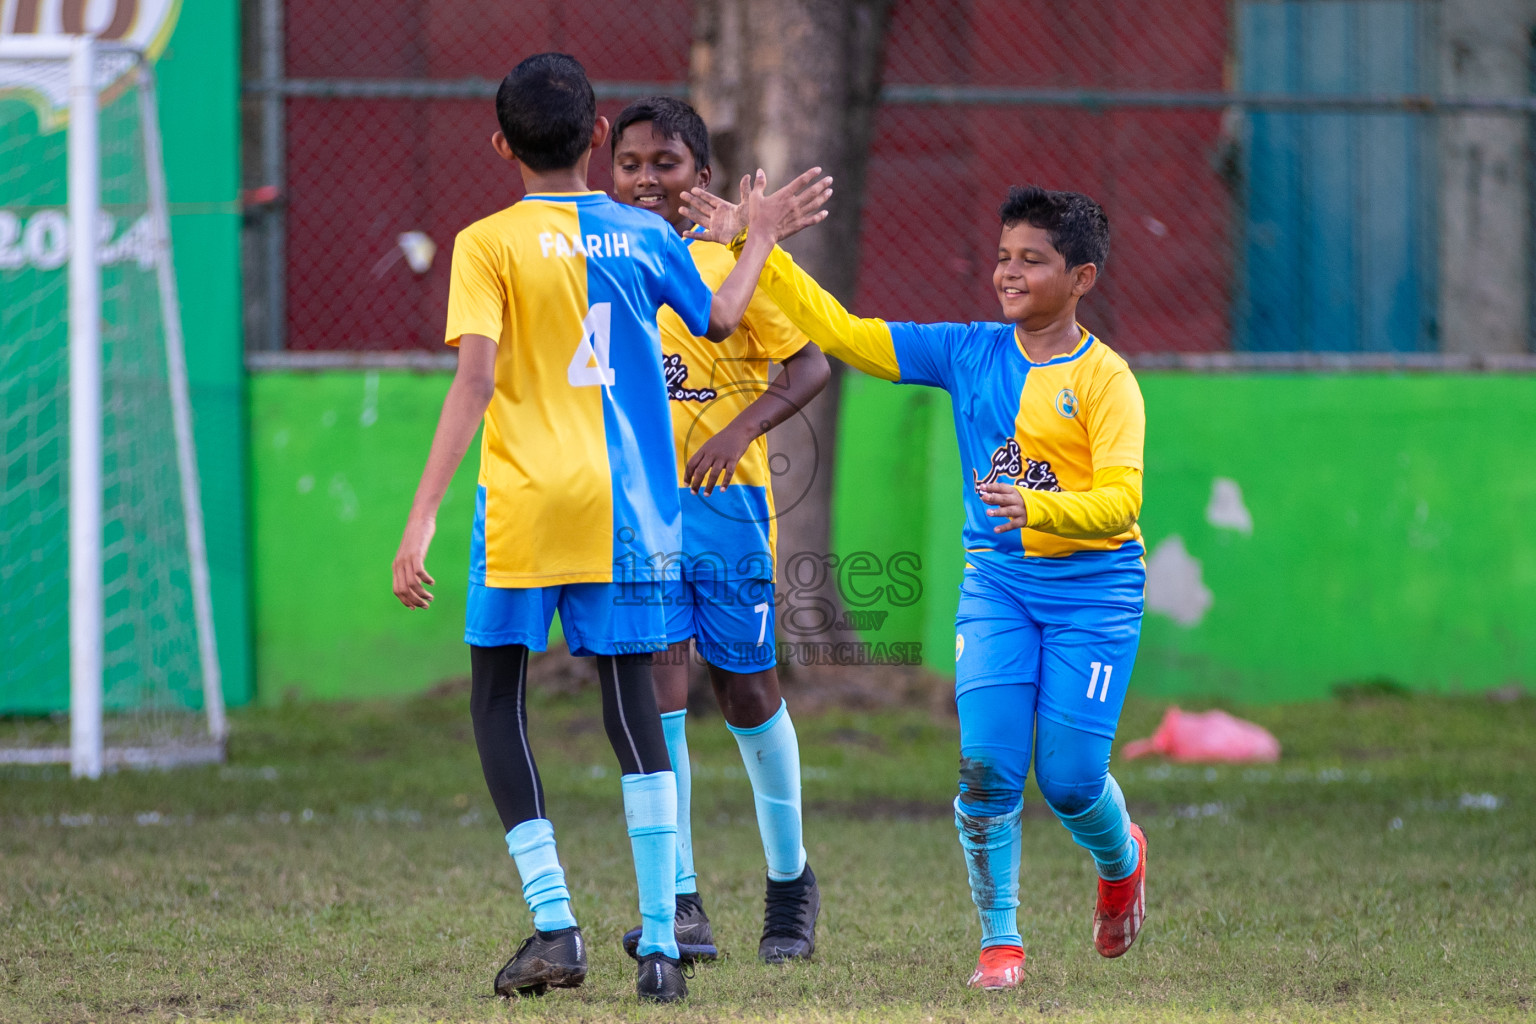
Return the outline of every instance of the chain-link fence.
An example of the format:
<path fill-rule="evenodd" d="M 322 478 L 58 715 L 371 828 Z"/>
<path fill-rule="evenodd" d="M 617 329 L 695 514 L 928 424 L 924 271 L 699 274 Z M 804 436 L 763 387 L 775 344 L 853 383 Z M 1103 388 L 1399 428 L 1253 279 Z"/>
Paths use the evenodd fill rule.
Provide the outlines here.
<path fill-rule="evenodd" d="M 1536 13 L 1487 0 L 1020 0 L 894 0 L 886 39 L 882 102 L 876 117 L 863 210 L 857 312 L 893 319 L 985 320 L 997 316 L 990 280 L 997 205 L 1008 185 L 1027 181 L 1088 192 L 1106 205 L 1114 235 L 1108 271 L 1083 309 L 1083 320 L 1126 354 L 1304 352 L 1518 354 L 1531 349 L 1531 29 Z M 449 261 L 421 259 L 421 235 L 445 252 L 459 228 L 519 196 L 518 178 L 490 152 L 495 82 L 522 56 L 551 48 L 574 53 L 586 66 L 610 119 L 629 98 L 659 92 L 686 95 L 696 0 L 658 0 L 642 9 L 601 0 L 509 4 L 482 0 L 262 0 L 247 11 L 248 183 L 262 200 L 251 213 L 250 347 L 296 351 L 437 349 Z M 606 162 L 596 160 L 591 183 L 608 187 Z"/>

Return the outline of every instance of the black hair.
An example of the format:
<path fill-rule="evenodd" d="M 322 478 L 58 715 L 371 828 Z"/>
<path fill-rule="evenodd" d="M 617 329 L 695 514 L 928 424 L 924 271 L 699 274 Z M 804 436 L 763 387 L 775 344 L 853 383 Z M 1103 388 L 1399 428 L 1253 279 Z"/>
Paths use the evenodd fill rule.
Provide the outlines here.
<path fill-rule="evenodd" d="M 710 146 L 708 129 L 700 115 L 688 103 L 670 96 L 653 96 L 636 100 L 625 107 L 616 120 L 612 135 L 613 149 L 616 155 L 617 142 L 625 130 L 632 125 L 649 122 L 654 132 L 665 138 L 680 140 L 694 157 L 697 168 L 701 170 L 710 165 Z"/>
<path fill-rule="evenodd" d="M 573 57 L 563 53 L 542 53 L 524 59 L 503 79 L 496 95 L 497 120 L 515 157 L 532 170 L 542 172 L 572 167 L 590 147 L 596 116 L 595 95 L 582 65 Z"/>
<path fill-rule="evenodd" d="M 1033 185 L 1011 187 L 999 211 L 1004 228 L 1023 222 L 1047 232 L 1052 246 L 1063 256 L 1068 269 L 1093 262 L 1102 273 L 1108 255 L 1110 238 L 1108 219 L 1101 206 L 1093 199 L 1081 193 L 1049 190 Z"/>

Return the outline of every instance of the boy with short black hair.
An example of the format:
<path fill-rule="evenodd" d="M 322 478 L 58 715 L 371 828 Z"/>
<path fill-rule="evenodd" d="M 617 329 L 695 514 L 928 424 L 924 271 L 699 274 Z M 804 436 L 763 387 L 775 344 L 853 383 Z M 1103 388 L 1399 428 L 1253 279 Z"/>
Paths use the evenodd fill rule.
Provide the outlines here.
<path fill-rule="evenodd" d="M 674 937 L 675 788 L 650 680 L 650 652 L 666 647 L 659 596 L 667 571 L 657 556 L 678 547 L 678 510 L 670 430 L 655 318 L 664 303 L 702 334 L 723 339 L 737 328 L 769 246 L 752 247 L 713 296 L 674 231 L 658 221 L 586 188 L 590 153 L 608 140 L 582 65 L 567 55 L 549 53 L 522 61 L 499 86 L 493 147 L 502 159 L 517 164 L 527 193 L 521 201 L 464 229 L 455 240 L 445 341 L 459 348 L 459 360 L 393 567 L 395 595 L 409 608 L 428 608 L 432 581 L 424 565 L 441 499 L 478 426 L 484 418 L 465 638 L 471 646 L 471 714 L 483 769 L 536 926 L 496 978 L 496 991 L 507 996 L 581 985 L 587 971 L 586 948 L 573 914 L 527 733 L 525 686 L 529 650 L 543 650 L 557 608 L 571 652 L 596 657 L 606 731 L 623 770 L 622 787 L 644 925 L 636 987 L 642 999 L 671 1002 L 687 994 Z M 785 204 L 770 196 L 760 208 L 770 220 Z"/>
<path fill-rule="evenodd" d="M 956 690 L 961 729 L 960 781 L 954 816 L 982 926 L 982 951 L 969 985 L 989 989 L 1014 988 L 1021 982 L 1024 954 L 1016 916 L 1022 791 L 1032 753 L 1038 786 L 1060 821 L 1092 855 L 1099 877 L 1092 938 L 1101 956 L 1118 957 L 1134 943 L 1145 913 L 1146 836 L 1128 817 L 1120 789 L 1108 771 L 1111 746 L 1138 645 L 1145 576 L 1139 517 L 1145 416 L 1141 394 L 1127 363 L 1075 321 L 1078 301 L 1094 286 L 1108 254 L 1108 221 L 1098 204 L 1085 195 L 1029 187 L 1011 189 L 999 212 L 1002 228 L 993 282 L 1006 322 L 962 324 L 891 323 L 854 317 L 776 248 L 759 283 L 796 325 L 816 337 L 828 352 L 875 376 L 949 391 L 966 480 L 966 565 L 957 615 Z M 703 237 L 741 241 L 744 209 L 697 190 L 686 198 Z"/>
<path fill-rule="evenodd" d="M 670 309 L 659 314 L 678 463 L 682 517 L 681 580 L 667 582 L 668 655 L 653 666 L 656 695 L 676 780 L 678 801 L 676 934 L 683 959 L 713 959 L 717 951 L 694 871 L 690 818 L 691 778 L 686 731 L 690 639 L 706 663 L 719 706 L 740 749 L 753 794 L 767 863 L 765 912 L 758 957 L 771 964 L 812 955 L 821 895 L 803 847 L 798 741 L 777 679 L 774 617 L 775 515 L 765 433 L 813 400 L 831 377 L 823 353 L 760 292 L 750 301 L 739 330 L 718 344 L 697 338 Z M 708 129 L 696 111 L 682 100 L 661 96 L 636 100 L 619 114 L 613 134 L 615 196 L 622 202 L 657 212 L 680 233 L 694 226 L 680 210 L 681 195 L 691 187 L 707 188 L 711 178 Z M 688 240 L 689 253 L 707 283 L 722 282 L 735 264 L 730 250 L 712 241 Z M 636 928 L 624 936 L 624 947 L 633 954 L 642 931 Z M 782 369 L 770 385 L 769 362 Z"/>

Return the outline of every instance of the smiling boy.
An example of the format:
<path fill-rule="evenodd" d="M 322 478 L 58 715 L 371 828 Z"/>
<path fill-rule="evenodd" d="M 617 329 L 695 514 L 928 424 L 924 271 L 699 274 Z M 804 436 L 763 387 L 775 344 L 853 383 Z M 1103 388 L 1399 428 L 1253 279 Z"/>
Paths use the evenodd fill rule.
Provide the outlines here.
<path fill-rule="evenodd" d="M 831 378 L 826 356 L 761 293 L 749 304 L 739 329 L 719 344 L 698 337 L 669 309 L 658 315 L 677 455 L 682 519 L 681 578 L 666 585 L 668 653 L 653 666 L 653 683 L 678 787 L 676 934 L 683 958 L 711 959 L 718 953 L 697 885 L 691 838 L 691 772 L 686 735 L 689 641 L 707 664 L 716 699 L 740 750 L 754 798 L 767 865 L 765 912 L 758 957 L 771 964 L 812 955 L 821 894 L 803 848 L 798 741 L 777 678 L 774 621 L 775 516 L 765 434 L 813 399 Z M 688 188 L 707 188 L 711 178 L 708 128 L 690 105 L 671 97 L 651 97 L 629 104 L 615 121 L 613 177 L 618 200 L 660 214 L 679 234 L 693 226 L 679 206 Z M 689 253 L 707 284 L 723 281 L 736 262 L 729 249 L 711 241 L 689 240 Z M 624 936 L 624 947 L 633 954 L 642 932 L 636 928 Z M 782 368 L 770 384 L 771 361 Z"/>
<path fill-rule="evenodd" d="M 954 816 L 982 929 L 981 952 L 970 986 L 998 990 L 1020 985 L 1025 957 L 1017 919 L 1022 788 L 1032 759 L 1043 798 L 1076 841 L 1091 853 L 1099 878 L 1092 937 L 1100 955 L 1117 958 L 1132 946 L 1145 915 L 1146 836 L 1128 817 L 1119 786 L 1107 770 L 1111 747 L 1139 642 L 1145 572 L 1139 527 L 1145 413 L 1139 389 L 1126 362 L 1076 322 L 1077 303 L 1095 284 L 1108 256 L 1109 228 L 1102 208 L 1086 195 L 1028 187 L 1011 189 L 1000 210 L 1001 230 L 992 282 L 1006 322 L 961 324 L 892 323 L 854 317 L 777 248 L 758 284 L 798 327 L 817 338 L 826 351 L 882 379 L 942 388 L 950 394 L 966 485 L 965 565 L 956 625 L 956 692 L 961 730 L 960 781 Z M 745 209 L 695 189 L 686 199 L 701 236 L 742 244 Z"/>

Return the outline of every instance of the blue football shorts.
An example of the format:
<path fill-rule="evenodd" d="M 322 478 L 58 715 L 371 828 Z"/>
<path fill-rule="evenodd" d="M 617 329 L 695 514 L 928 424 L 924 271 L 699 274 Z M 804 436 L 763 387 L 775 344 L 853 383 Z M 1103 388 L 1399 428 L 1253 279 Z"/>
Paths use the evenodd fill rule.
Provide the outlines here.
<path fill-rule="evenodd" d="M 772 580 L 720 580 L 706 577 L 668 581 L 660 585 L 666 588 L 666 633 L 669 644 L 693 638 L 700 657 L 710 664 L 729 672 L 748 674 L 774 667 L 777 660 L 775 632 L 775 590 Z"/>
<path fill-rule="evenodd" d="M 1140 544 L 1131 544 L 1112 552 L 1081 552 L 1060 558 L 1004 556 L 988 552 L 968 556 L 956 618 L 956 695 L 988 686 L 1028 683 L 1038 686 L 1037 714 L 1064 725 L 1105 737 L 1114 737 L 1137 652 L 1144 603 L 1145 569 Z"/>
<path fill-rule="evenodd" d="M 469 588 L 464 642 L 483 647 L 522 644 L 535 651 L 546 651 L 550 626 L 557 610 L 565 639 L 572 654 L 580 656 L 630 654 L 660 651 L 667 647 L 663 583 L 576 583 L 537 588 L 494 588 L 471 582 Z"/>

